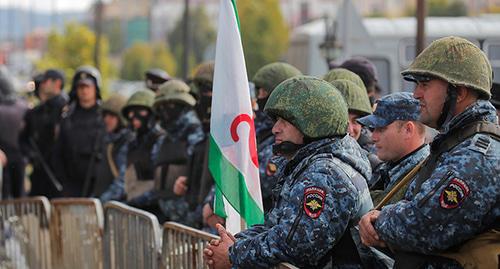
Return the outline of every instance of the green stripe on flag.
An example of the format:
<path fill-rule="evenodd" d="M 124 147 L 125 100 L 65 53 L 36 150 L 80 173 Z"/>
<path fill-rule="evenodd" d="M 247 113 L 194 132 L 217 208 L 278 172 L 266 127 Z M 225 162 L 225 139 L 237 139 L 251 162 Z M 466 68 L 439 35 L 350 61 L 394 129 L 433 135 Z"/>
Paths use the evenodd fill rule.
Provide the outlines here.
<path fill-rule="evenodd" d="M 227 200 L 246 222 L 249 227 L 255 224 L 262 224 L 264 221 L 264 216 L 263 212 L 258 205 L 253 199 L 250 194 L 245 183 L 244 175 L 229 162 L 223 155 L 213 137 L 210 134 L 209 159 L 209 167 L 218 189 L 219 189 Z M 215 212 L 219 215 L 220 212 Z"/>
<path fill-rule="evenodd" d="M 241 34 L 241 31 L 239 17 L 237 9 L 236 0 L 231 0 L 232 5 L 234 10 L 235 15 L 238 26 L 238 29 Z"/>

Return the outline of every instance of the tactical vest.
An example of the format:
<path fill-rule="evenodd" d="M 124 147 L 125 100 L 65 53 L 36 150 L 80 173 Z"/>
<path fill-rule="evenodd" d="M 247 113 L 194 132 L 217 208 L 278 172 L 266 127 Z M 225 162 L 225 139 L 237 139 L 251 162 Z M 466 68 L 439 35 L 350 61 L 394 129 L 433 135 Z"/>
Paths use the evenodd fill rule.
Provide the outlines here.
<path fill-rule="evenodd" d="M 189 173 L 188 178 L 189 182 L 189 186 L 188 190 L 186 194 L 186 199 L 189 205 L 190 210 L 194 210 L 199 205 L 203 204 L 204 201 L 214 183 L 214 181 L 208 168 L 208 152 L 209 146 L 208 139 L 206 139 L 195 146 L 193 154 L 190 159 L 189 164 Z"/>
<path fill-rule="evenodd" d="M 499 268 L 500 240 L 500 236 L 499 227 L 491 227 L 491 229 L 486 231 L 459 245 L 451 248 L 443 252 L 432 255 L 426 255 L 399 251 L 395 251 L 395 268 L 418 268 L 428 262 L 447 262 L 448 259 L 452 259 L 465 268 Z M 500 125 L 488 122 L 481 121 L 469 124 L 452 132 L 439 144 L 431 146 L 431 153 L 417 177 L 416 182 L 416 186 L 413 193 L 415 196 L 420 190 L 422 185 L 429 177 L 435 169 L 442 154 L 449 151 L 465 140 L 477 134 L 486 134 L 496 140 L 500 140 Z M 437 188 L 446 183 L 441 181 L 435 188 Z"/>
<path fill-rule="evenodd" d="M 127 194 L 127 200 L 129 201 L 140 196 L 144 193 L 153 189 L 154 187 L 154 179 L 155 167 L 151 158 L 151 151 L 160 134 L 155 132 L 150 131 L 144 141 L 137 146 L 129 149 L 127 156 L 127 169 L 125 173 L 125 191 Z"/>
<path fill-rule="evenodd" d="M 173 187 L 176 181 L 179 176 L 187 176 L 187 164 L 188 160 L 187 149 L 187 142 L 174 142 L 167 138 L 166 138 L 160 148 L 158 158 L 155 163 L 155 184 L 154 188 L 157 198 L 168 199 L 175 198 L 176 196 L 173 192 Z"/>

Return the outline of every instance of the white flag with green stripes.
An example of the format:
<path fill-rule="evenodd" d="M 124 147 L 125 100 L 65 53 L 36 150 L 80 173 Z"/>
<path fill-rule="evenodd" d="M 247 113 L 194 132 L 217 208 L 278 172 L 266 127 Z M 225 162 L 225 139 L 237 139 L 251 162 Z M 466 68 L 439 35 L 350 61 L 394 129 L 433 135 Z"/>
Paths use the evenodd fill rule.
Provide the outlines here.
<path fill-rule="evenodd" d="M 235 0 L 221 0 L 220 2 L 213 91 L 211 117 L 209 161 L 209 167 L 216 184 L 215 214 L 226 218 L 226 229 L 233 233 L 239 232 L 247 226 L 263 223 L 263 210 L 259 176 L 255 131 L 244 56 L 240 36 L 238 15 Z"/>

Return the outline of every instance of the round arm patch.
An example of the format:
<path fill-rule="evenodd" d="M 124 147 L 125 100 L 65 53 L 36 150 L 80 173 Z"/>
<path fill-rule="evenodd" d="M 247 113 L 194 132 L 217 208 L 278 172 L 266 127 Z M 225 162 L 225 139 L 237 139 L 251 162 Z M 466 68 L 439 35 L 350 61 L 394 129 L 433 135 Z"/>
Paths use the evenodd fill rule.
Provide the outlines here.
<path fill-rule="evenodd" d="M 468 185 L 462 180 L 458 178 L 453 178 L 443 190 L 440 196 L 440 207 L 447 209 L 453 209 L 458 207 L 469 194 L 470 191 Z"/>
<path fill-rule="evenodd" d="M 310 217 L 314 219 L 318 218 L 323 210 L 324 206 L 325 196 L 325 192 L 322 188 L 316 187 L 309 187 L 305 189 L 304 193 L 303 204 L 303 208 L 306 214 Z"/>

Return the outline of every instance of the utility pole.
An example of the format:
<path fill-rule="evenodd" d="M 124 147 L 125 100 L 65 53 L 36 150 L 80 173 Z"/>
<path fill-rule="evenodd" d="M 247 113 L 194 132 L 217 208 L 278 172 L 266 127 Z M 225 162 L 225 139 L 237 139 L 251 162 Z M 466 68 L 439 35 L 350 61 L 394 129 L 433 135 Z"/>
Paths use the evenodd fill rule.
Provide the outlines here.
<path fill-rule="evenodd" d="M 189 0 L 184 0 L 184 14 L 183 35 L 183 42 L 184 46 L 182 60 L 182 75 L 184 79 L 187 79 L 189 71 L 189 59 L 190 43 L 189 22 Z"/>
<path fill-rule="evenodd" d="M 95 41 L 94 54 L 94 64 L 97 69 L 100 70 L 100 62 L 99 53 L 101 45 L 102 28 L 103 12 L 103 4 L 102 0 L 96 0 L 95 6 L 94 27 L 96 37 Z"/>
<path fill-rule="evenodd" d="M 425 28 L 426 6 L 426 0 L 417 0 L 417 7 L 416 11 L 417 23 L 416 44 L 416 54 L 414 55 L 418 56 L 425 46 Z"/>

